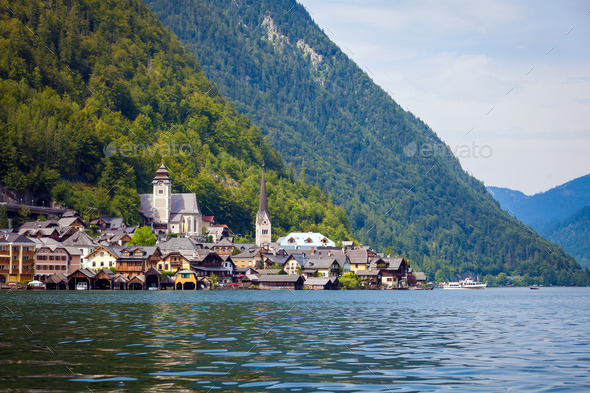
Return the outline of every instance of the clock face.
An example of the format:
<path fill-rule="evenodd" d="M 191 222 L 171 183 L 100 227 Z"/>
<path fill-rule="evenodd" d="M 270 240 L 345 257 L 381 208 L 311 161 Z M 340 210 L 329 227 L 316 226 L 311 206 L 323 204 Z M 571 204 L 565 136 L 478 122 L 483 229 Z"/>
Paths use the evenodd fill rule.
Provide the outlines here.
<path fill-rule="evenodd" d="M 163 186 L 163 182 L 159 181 L 161 182 L 158 182 L 158 186 Z"/>
<path fill-rule="evenodd" d="M 265 225 L 267 225 L 268 222 L 265 220 L 263 220 L 262 224 Z"/>

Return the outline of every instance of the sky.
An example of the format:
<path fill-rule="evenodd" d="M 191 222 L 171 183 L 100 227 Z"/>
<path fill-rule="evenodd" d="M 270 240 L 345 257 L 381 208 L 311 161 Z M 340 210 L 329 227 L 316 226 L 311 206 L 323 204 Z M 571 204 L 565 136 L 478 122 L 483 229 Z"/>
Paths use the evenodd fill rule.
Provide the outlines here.
<path fill-rule="evenodd" d="M 489 186 L 507 187 L 532 195 L 590 173 L 590 1 L 438 1 L 416 0 L 409 1 L 361 0 L 297 0 L 305 6 L 313 19 L 336 44 L 403 107 L 427 123 L 456 154 L 465 170 Z"/>

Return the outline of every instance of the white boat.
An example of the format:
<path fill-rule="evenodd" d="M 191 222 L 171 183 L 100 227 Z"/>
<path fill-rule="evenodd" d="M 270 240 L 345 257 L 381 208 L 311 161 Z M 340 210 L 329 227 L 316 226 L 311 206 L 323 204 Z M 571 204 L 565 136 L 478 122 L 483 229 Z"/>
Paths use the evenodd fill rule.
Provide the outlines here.
<path fill-rule="evenodd" d="M 88 283 L 86 282 L 78 282 L 76 286 L 76 290 L 88 290 Z"/>
<path fill-rule="evenodd" d="M 451 282 L 445 285 L 443 285 L 443 289 L 478 289 L 482 290 L 486 288 L 487 287 L 487 283 L 483 283 L 478 281 L 474 281 L 470 278 L 466 278 L 465 280 L 461 280 L 457 282 Z"/>

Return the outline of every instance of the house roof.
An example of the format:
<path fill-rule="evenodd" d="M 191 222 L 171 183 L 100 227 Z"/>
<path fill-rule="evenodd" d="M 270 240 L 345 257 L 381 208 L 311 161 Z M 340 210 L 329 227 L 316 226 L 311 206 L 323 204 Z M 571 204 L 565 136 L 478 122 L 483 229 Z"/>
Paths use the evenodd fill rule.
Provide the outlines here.
<path fill-rule="evenodd" d="M 64 241 L 63 244 L 67 246 L 97 246 L 96 242 L 92 239 L 89 235 L 82 231 L 78 231 Z"/>
<path fill-rule="evenodd" d="M 341 248 L 331 247 L 318 247 L 314 254 L 310 255 L 310 259 L 315 257 L 320 258 L 336 259 L 339 265 L 339 266 L 343 267 L 347 259 L 346 255 Z"/>
<path fill-rule="evenodd" d="M 35 246 L 36 243 L 29 239 L 17 233 L 11 233 L 5 236 L 5 240 L 9 243 L 13 245 L 31 246 Z"/>
<path fill-rule="evenodd" d="M 398 270 L 403 262 L 404 262 L 404 258 L 402 257 L 380 257 L 373 259 L 373 260 L 370 265 L 371 269 L 376 269 L 377 264 L 381 261 L 386 262 L 387 266 L 385 270 Z"/>
<path fill-rule="evenodd" d="M 280 239 L 278 243 L 278 247 L 292 247 L 296 246 L 303 247 L 313 247 L 315 248 L 323 246 L 330 246 L 334 247 L 335 243 L 320 233 L 314 232 L 309 232 L 305 233 L 301 232 L 292 232 Z M 321 241 L 325 239 L 325 242 Z"/>
<path fill-rule="evenodd" d="M 305 270 L 327 269 L 331 267 L 335 262 L 338 267 L 339 265 L 337 259 L 334 257 L 324 257 L 326 258 L 319 257 L 319 258 L 314 255 L 312 255 L 304 266 Z"/>
<path fill-rule="evenodd" d="M 145 284 L 145 276 L 141 275 L 137 275 L 133 277 L 129 280 L 129 283 L 132 283 L 134 281 L 138 281 L 143 284 L 144 282 Z"/>
<path fill-rule="evenodd" d="M 310 277 L 305 280 L 305 285 L 324 286 L 327 284 L 332 282 L 332 279 L 328 277 Z"/>
<path fill-rule="evenodd" d="M 54 273 L 54 274 L 47 278 L 46 283 L 53 283 L 58 284 L 62 282 L 67 282 L 67 277 L 65 274 L 61 273 Z"/>
<path fill-rule="evenodd" d="M 260 250 L 260 248 L 256 248 L 252 249 L 249 249 L 238 254 L 234 256 L 233 257 L 234 261 L 236 259 L 250 259 L 255 257 L 258 253 Z"/>
<path fill-rule="evenodd" d="M 357 270 L 356 273 L 357 276 L 378 276 L 380 273 L 380 271 L 378 270 Z"/>
<path fill-rule="evenodd" d="M 298 275 L 272 275 L 264 274 L 257 278 L 259 282 L 284 282 L 291 283 L 299 281 L 302 277 Z"/>
<path fill-rule="evenodd" d="M 159 248 L 165 252 L 178 251 L 188 251 L 192 252 L 198 249 L 196 245 L 188 238 L 178 237 L 180 238 L 171 238 L 167 241 L 158 243 Z"/>
<path fill-rule="evenodd" d="M 353 250 L 349 250 L 347 254 L 351 264 L 364 264 L 368 263 L 368 254 L 366 250 L 362 249 L 355 249 Z"/>
<path fill-rule="evenodd" d="M 426 281 L 426 276 L 424 272 L 414 272 L 414 276 L 417 281 Z"/>
<path fill-rule="evenodd" d="M 58 224 L 63 227 L 66 226 L 70 226 L 77 221 L 82 221 L 77 217 L 65 217 L 58 220 Z"/>
<path fill-rule="evenodd" d="M 235 244 L 233 243 L 233 239 L 229 237 L 226 237 L 222 239 L 215 244 L 214 247 L 235 247 Z"/>

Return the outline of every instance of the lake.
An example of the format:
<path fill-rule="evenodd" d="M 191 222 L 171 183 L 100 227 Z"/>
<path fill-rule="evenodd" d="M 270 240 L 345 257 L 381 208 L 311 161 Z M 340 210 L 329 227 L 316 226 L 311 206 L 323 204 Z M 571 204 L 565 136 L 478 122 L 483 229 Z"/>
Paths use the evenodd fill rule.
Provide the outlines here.
<path fill-rule="evenodd" d="M 0 318 L 0 390 L 19 391 L 235 391 L 404 392 L 473 391 L 490 392 L 577 392 L 590 390 L 590 290 L 586 288 L 545 288 L 535 291 L 524 288 L 489 288 L 484 291 L 276 291 L 128 291 L 0 292 L 2 311 Z"/>

